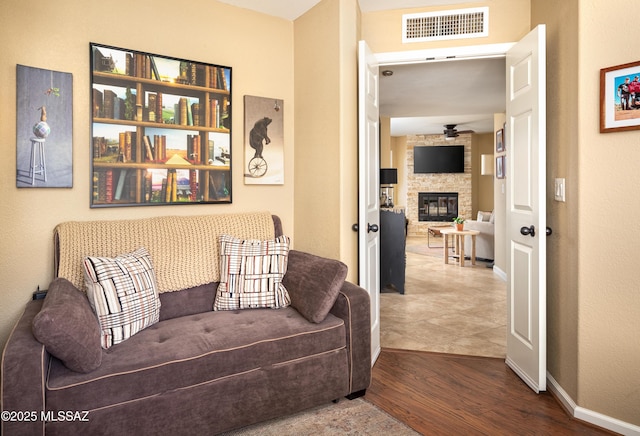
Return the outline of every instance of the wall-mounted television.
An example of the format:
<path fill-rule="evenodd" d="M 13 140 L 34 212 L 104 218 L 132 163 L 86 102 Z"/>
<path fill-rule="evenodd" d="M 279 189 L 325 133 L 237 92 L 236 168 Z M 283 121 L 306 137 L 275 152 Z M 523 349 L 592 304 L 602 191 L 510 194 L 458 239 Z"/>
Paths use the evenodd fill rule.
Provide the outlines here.
<path fill-rule="evenodd" d="M 414 147 L 414 173 L 464 173 L 464 145 L 448 145 L 444 146 L 418 146 Z"/>

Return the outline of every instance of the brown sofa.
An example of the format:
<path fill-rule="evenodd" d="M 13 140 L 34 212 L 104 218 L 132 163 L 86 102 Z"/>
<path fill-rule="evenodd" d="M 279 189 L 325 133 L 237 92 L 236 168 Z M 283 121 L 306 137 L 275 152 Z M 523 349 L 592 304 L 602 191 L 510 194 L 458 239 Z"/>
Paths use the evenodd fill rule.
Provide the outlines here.
<path fill-rule="evenodd" d="M 258 217 L 263 230 L 255 231 L 254 215 L 232 214 L 201 218 L 169 217 L 113 222 L 67 223 L 55 230 L 57 278 L 51 283 L 46 299 L 30 301 L 7 341 L 2 360 L 2 435 L 136 434 L 141 435 L 172 434 L 176 435 L 217 434 L 342 398 L 362 396 L 371 378 L 369 293 L 346 280 L 346 266 L 340 262 L 293 250 L 288 253 L 288 269 L 282 281 L 291 296 L 289 308 L 212 311 L 218 281 L 186 286 L 175 273 L 190 267 L 183 262 L 206 263 L 216 248 L 218 235 L 236 230 L 238 238 L 264 237 L 264 215 Z M 113 256 L 113 250 L 126 250 L 142 244 L 147 247 L 154 260 L 161 304 L 159 321 L 109 349 L 94 346 L 97 318 L 92 313 L 74 264 L 84 256 Z M 174 230 L 179 229 L 180 238 L 170 242 L 173 261 L 165 263 L 161 255 Z M 283 233 L 279 218 L 267 215 L 273 237 Z M 39 330 L 46 337 L 47 347 L 33 336 Z M 66 328 L 57 330 L 49 326 L 56 322 L 66 322 Z M 44 315 L 63 312 L 63 321 Z M 197 277 L 202 271 L 191 272 L 184 275 Z"/>

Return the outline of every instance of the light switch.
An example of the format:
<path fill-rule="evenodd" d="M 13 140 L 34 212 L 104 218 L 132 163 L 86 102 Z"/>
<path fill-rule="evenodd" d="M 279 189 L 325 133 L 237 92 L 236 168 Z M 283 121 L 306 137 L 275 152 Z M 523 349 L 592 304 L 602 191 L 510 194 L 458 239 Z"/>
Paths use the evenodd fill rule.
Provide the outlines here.
<path fill-rule="evenodd" d="M 555 178 L 554 197 L 555 200 L 561 202 L 565 202 L 565 178 Z"/>

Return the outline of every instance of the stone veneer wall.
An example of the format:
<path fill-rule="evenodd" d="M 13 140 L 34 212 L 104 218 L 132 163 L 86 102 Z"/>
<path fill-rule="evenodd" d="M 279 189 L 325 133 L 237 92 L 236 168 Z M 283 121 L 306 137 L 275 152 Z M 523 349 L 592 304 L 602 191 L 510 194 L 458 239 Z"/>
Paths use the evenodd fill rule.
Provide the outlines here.
<path fill-rule="evenodd" d="M 420 222 L 418 216 L 418 193 L 423 192 L 458 192 L 458 215 L 471 220 L 472 206 L 472 183 L 471 154 L 472 134 L 462 134 L 453 141 L 444 141 L 443 135 L 411 135 L 407 137 L 406 169 L 407 181 L 407 192 L 406 217 L 409 221 L 408 236 L 427 236 L 428 226 L 440 226 L 448 224 L 447 222 Z M 415 146 L 433 146 L 436 145 L 465 145 L 465 174 L 460 173 L 442 174 L 414 174 L 413 163 L 413 150 Z"/>

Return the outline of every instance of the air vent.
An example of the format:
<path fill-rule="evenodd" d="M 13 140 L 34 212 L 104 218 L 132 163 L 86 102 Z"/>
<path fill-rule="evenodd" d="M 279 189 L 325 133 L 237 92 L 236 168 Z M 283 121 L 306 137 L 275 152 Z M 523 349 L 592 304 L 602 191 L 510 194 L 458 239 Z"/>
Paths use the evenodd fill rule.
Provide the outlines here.
<path fill-rule="evenodd" d="M 488 36 L 488 7 L 475 8 L 424 13 L 408 14 L 403 14 L 403 43 L 458 39 L 484 37 Z"/>

